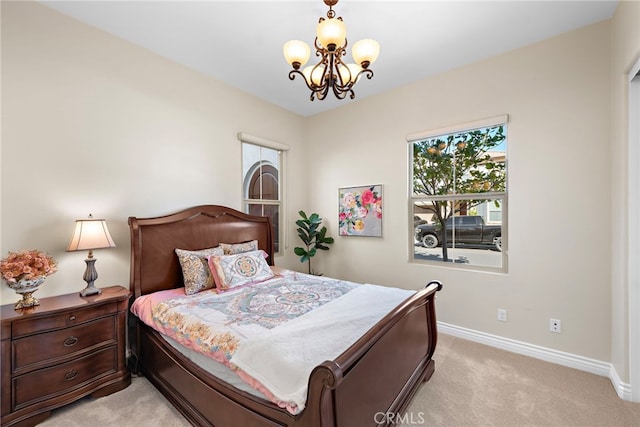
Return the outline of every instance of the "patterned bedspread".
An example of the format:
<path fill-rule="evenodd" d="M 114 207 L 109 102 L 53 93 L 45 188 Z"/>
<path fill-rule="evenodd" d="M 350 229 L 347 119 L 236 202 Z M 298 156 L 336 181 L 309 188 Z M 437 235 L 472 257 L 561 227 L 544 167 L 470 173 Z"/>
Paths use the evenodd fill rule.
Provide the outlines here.
<path fill-rule="evenodd" d="M 359 285 L 355 283 L 297 273 L 286 277 L 279 276 L 261 283 L 246 286 L 220 294 L 210 290 L 187 296 L 179 290 L 164 291 L 137 298 L 132 307 L 131 311 L 146 324 L 186 346 L 231 367 L 230 360 L 241 342 L 249 338 L 256 337 L 277 326 L 311 311 L 347 293 Z"/>
<path fill-rule="evenodd" d="M 218 294 L 213 289 L 186 296 L 183 288 L 162 291 L 138 297 L 130 309 L 141 321 L 183 345 L 229 367 L 248 385 L 261 392 L 273 402 L 293 414 L 299 413 L 305 406 L 308 379 L 312 369 L 324 360 L 331 360 L 339 355 L 394 307 L 414 292 L 405 290 L 350 282 L 288 271 L 264 282 L 244 286 Z M 334 335 L 338 329 L 341 335 Z"/>

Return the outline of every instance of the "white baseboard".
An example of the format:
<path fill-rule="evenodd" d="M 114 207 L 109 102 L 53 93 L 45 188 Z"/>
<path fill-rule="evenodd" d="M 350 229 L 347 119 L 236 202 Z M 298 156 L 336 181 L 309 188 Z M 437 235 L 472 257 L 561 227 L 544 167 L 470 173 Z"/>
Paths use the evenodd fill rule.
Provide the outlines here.
<path fill-rule="evenodd" d="M 457 326 L 438 321 L 437 323 L 439 332 L 508 351 L 576 369 L 588 372 L 609 378 L 615 390 L 619 397 L 625 400 L 631 401 L 631 389 L 630 385 L 622 382 L 616 371 L 614 366 L 610 363 L 596 360 L 515 340 Z"/>

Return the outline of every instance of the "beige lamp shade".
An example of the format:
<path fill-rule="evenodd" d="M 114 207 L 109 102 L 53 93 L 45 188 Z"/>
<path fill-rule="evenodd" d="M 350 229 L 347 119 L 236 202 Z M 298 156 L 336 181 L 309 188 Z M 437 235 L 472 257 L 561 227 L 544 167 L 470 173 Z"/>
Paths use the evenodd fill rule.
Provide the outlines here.
<path fill-rule="evenodd" d="M 105 219 L 86 219 L 84 220 L 77 220 L 74 233 L 67 249 L 67 251 L 92 250 L 94 249 L 114 247 L 116 246 L 110 234 Z"/>
<path fill-rule="evenodd" d="M 283 48 L 283 52 L 286 60 L 292 66 L 297 63 L 301 66 L 305 65 L 309 59 L 310 55 L 310 48 L 308 44 L 302 41 L 298 40 L 290 40 L 284 44 Z"/>
<path fill-rule="evenodd" d="M 372 39 L 364 39 L 355 43 L 352 49 L 352 55 L 356 63 L 361 65 L 366 68 L 376 60 L 379 54 L 379 43 Z"/>
<path fill-rule="evenodd" d="M 320 44 L 326 48 L 333 44 L 339 47 L 344 45 L 346 37 L 346 26 L 342 20 L 335 18 L 329 18 L 331 19 L 326 19 L 320 22 L 317 27 L 317 37 Z"/>

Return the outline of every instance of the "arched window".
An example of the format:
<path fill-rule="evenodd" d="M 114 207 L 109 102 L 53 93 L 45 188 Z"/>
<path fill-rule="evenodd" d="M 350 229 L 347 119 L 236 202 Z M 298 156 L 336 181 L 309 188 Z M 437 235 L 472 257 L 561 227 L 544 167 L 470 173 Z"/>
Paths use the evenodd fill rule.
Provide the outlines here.
<path fill-rule="evenodd" d="M 280 252 L 280 244 L 282 240 L 281 231 L 282 189 L 282 151 L 264 146 L 243 142 L 242 146 L 243 168 L 243 197 L 244 211 L 252 215 L 267 216 L 271 219 L 274 239 L 274 249 L 276 253 Z"/>
<path fill-rule="evenodd" d="M 269 164 L 257 164 L 253 173 L 251 174 L 247 191 L 247 199 L 259 199 L 278 200 L 279 192 L 279 183 L 278 172 L 276 168 Z"/>

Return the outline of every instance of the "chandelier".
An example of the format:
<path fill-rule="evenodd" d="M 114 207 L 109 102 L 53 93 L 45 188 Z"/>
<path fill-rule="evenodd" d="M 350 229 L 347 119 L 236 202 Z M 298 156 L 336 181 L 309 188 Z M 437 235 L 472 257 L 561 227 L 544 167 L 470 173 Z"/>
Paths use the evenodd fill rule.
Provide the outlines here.
<path fill-rule="evenodd" d="M 354 63 L 346 63 L 342 60 L 346 54 L 347 41 L 346 36 L 346 27 L 341 17 L 335 17 L 335 12 L 332 8 L 339 0 L 322 0 L 329 8 L 326 19 L 320 16 L 314 45 L 316 50 L 316 56 L 320 58 L 317 64 L 308 66 L 300 72 L 300 68 L 306 64 L 310 56 L 310 46 L 304 42 L 297 40 L 291 40 L 286 43 L 283 48 L 285 59 L 294 68 L 289 73 L 290 80 L 294 80 L 297 74 L 302 76 L 307 86 L 311 91 L 310 100 L 318 99 L 323 100 L 331 90 L 338 99 L 344 99 L 348 94 L 351 100 L 355 98 L 353 87 L 364 74 L 370 80 L 374 72 L 368 68 L 377 58 L 379 51 L 379 45 L 377 41 L 370 39 L 363 39 L 353 45 L 352 52 Z"/>

